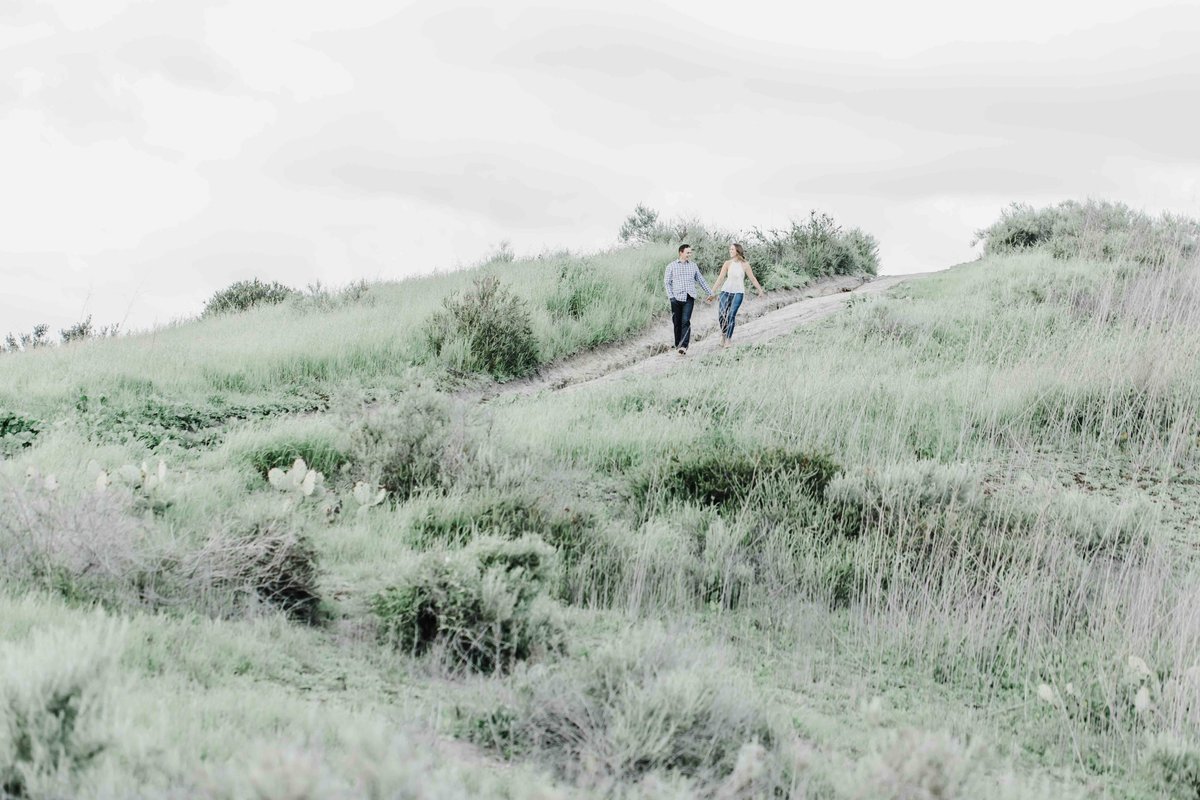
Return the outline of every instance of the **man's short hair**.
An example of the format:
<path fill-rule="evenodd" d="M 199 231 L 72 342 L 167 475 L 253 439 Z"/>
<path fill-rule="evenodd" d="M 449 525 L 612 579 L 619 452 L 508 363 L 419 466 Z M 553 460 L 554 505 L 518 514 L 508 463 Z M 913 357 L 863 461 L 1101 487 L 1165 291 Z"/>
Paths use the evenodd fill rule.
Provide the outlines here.
<path fill-rule="evenodd" d="M 690 248 L 692 246 L 691 245 L 684 243 L 679 246 L 678 251 L 680 254 L 686 249 Z"/>

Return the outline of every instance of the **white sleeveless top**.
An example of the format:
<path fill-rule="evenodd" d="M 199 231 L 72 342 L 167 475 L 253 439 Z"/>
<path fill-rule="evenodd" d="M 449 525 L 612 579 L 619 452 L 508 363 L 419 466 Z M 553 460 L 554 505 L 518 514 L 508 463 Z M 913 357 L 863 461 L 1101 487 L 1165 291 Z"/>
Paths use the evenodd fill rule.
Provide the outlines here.
<path fill-rule="evenodd" d="M 730 261 L 726 277 L 722 287 L 722 291 L 732 293 L 745 293 L 744 283 L 745 271 L 743 262 L 735 259 Z"/>

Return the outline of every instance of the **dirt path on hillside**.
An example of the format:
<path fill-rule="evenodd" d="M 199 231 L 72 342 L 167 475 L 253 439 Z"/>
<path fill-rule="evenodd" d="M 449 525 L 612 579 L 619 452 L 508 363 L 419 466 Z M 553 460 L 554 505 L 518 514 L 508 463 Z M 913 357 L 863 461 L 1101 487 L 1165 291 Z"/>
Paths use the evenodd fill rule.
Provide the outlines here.
<path fill-rule="evenodd" d="M 676 366 L 721 349 L 716 306 L 698 302 L 692 317 L 692 342 L 687 356 L 680 356 L 668 346 L 672 338 L 672 326 L 669 317 L 655 322 L 650 328 L 628 340 L 573 356 L 545 367 L 531 377 L 489 387 L 475 397 L 484 401 L 498 397 L 531 395 L 546 390 L 564 390 L 616 380 L 627 376 L 660 374 Z M 826 317 L 844 307 L 852 297 L 878 294 L 914 276 L 878 276 L 871 279 L 845 276 L 823 280 L 803 289 L 772 292 L 761 298 L 748 294 L 738 314 L 734 340 L 736 348 L 764 342 Z"/>

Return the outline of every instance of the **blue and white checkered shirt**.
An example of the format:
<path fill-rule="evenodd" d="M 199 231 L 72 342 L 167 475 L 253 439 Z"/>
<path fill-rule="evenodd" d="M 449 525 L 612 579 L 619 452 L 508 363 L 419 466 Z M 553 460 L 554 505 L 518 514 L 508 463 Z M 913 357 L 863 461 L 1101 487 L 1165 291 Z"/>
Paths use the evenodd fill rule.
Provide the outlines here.
<path fill-rule="evenodd" d="M 707 294 L 712 295 L 711 290 L 695 262 L 688 261 L 684 262 L 677 259 L 669 264 L 666 268 L 664 276 L 664 285 L 668 298 L 685 302 L 688 296 L 697 297 L 696 286 L 697 281 Z"/>

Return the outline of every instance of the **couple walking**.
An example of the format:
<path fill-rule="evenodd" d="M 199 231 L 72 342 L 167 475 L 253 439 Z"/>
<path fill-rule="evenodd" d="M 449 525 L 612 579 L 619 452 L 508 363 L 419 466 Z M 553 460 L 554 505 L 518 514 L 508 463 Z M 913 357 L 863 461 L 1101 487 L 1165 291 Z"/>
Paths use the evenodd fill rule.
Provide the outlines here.
<path fill-rule="evenodd" d="M 707 294 L 705 301 L 710 303 L 718 297 L 716 290 L 720 289 L 718 318 L 722 334 L 722 347 L 729 348 L 734 330 L 736 315 L 745 295 L 744 278 L 749 276 L 761 298 L 763 290 L 746 259 L 742 245 L 735 243 L 729 247 L 730 258 L 724 262 L 712 290 L 709 287 L 697 264 L 691 261 L 692 247 L 682 243 L 678 250 L 679 258 L 667 265 L 664 276 L 664 286 L 671 306 L 675 347 L 681 356 L 686 354 L 690 342 L 692 313 L 697 294 L 697 282 Z"/>

